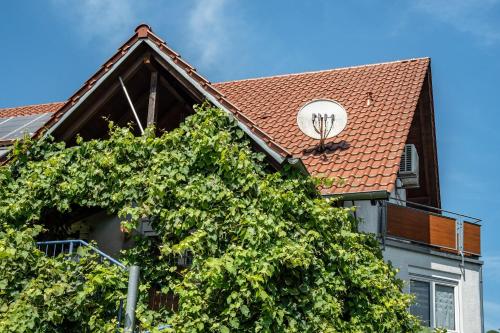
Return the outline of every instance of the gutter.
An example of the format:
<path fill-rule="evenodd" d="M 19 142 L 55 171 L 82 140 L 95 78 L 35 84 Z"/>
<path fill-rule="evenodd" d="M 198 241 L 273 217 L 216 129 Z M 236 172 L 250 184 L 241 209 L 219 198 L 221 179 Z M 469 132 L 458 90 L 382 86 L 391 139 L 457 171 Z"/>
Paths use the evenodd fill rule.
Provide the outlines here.
<path fill-rule="evenodd" d="M 297 169 L 302 173 L 307 176 L 310 176 L 310 174 L 303 162 L 300 158 L 288 158 L 287 161 L 291 166 Z"/>
<path fill-rule="evenodd" d="M 342 200 L 348 201 L 359 200 L 376 200 L 389 199 L 390 195 L 390 193 L 384 190 L 379 190 L 381 191 L 359 192 L 358 193 L 330 194 L 322 195 L 323 198 L 339 198 Z"/>

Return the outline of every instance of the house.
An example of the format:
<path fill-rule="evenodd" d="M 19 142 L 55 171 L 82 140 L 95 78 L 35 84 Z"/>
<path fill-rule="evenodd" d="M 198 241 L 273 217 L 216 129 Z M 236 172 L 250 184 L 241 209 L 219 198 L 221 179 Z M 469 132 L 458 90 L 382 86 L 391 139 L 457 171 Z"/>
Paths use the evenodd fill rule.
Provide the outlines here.
<path fill-rule="evenodd" d="M 429 58 L 423 58 L 313 72 L 218 83 L 211 83 L 199 74 L 145 24 L 137 27 L 133 36 L 77 91 L 64 102 L 0 109 L 0 154 L 4 159 L 13 140 L 27 133 L 36 137 L 49 134 L 72 145 L 78 133 L 85 139 L 105 138 L 108 130 L 104 116 L 121 126 L 133 121 L 135 133 L 140 134 L 142 125 L 156 124 L 158 130 L 168 130 L 174 128 L 193 112 L 192 105 L 206 100 L 230 114 L 238 121 L 238 125 L 251 139 L 255 149 L 264 153 L 269 163 L 278 169 L 288 164 L 312 175 L 342 178 L 343 182 L 321 189 L 323 197 L 340 197 L 339 204 L 347 207 L 357 206 L 356 215 L 363 221 L 359 231 L 374 233 L 380 240 L 385 259 L 399 269 L 399 277 L 405 281 L 405 291 L 415 294 L 416 302 L 409 311 L 420 317 L 425 326 L 447 328 L 449 332 L 483 332 L 482 287 L 482 269 L 479 219 L 443 210 L 441 204 L 432 87 L 431 62 Z M 297 127 L 297 113 L 305 104 L 318 99 L 334 100 L 344 107 L 348 116 L 348 124 L 340 134 L 326 141 L 323 151 L 316 149 L 317 141 L 305 136 Z M 80 214 L 74 214 L 74 230 L 80 238 L 96 240 L 104 251 L 113 255 L 127 245 L 120 231 L 118 218 L 99 212 Z M 147 235 L 154 233 L 145 222 L 142 232 Z"/>

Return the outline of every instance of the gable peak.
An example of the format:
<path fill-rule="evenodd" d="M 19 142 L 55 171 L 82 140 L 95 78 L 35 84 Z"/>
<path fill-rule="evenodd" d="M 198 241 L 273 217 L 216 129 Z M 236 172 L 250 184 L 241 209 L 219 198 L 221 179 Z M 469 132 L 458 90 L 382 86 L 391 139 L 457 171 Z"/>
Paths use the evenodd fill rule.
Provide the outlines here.
<path fill-rule="evenodd" d="M 151 27 L 148 24 L 144 23 L 140 23 L 135 29 L 135 31 L 139 38 L 147 38 L 148 34 L 148 32 L 153 32 Z"/>

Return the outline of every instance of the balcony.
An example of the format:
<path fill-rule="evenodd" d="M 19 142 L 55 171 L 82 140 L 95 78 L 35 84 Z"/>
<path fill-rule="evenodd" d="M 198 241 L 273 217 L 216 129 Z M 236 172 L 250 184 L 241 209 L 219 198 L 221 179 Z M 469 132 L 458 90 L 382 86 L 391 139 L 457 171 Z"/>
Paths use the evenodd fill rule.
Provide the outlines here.
<path fill-rule="evenodd" d="M 458 254 L 463 256 L 474 257 L 479 257 L 481 254 L 480 237 L 480 220 L 475 218 L 435 208 L 407 202 L 405 206 L 392 203 L 386 202 L 384 207 L 385 209 L 385 217 L 383 225 L 383 232 L 385 237 L 399 239 L 431 247 L 440 251 Z"/>

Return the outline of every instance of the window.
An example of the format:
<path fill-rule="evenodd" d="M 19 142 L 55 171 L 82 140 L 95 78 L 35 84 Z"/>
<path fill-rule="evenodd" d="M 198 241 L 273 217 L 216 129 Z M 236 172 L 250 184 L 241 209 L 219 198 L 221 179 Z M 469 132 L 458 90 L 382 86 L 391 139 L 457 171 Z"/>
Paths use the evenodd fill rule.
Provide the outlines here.
<path fill-rule="evenodd" d="M 436 284 L 435 287 L 435 326 L 453 330 L 455 329 L 455 314 L 454 289 L 453 287 Z"/>
<path fill-rule="evenodd" d="M 415 299 L 413 304 L 411 305 L 410 312 L 419 318 L 420 318 L 422 326 L 430 327 L 430 313 L 431 309 L 430 304 L 430 283 L 428 282 L 410 280 L 410 292 L 415 295 Z"/>
<path fill-rule="evenodd" d="M 410 280 L 410 292 L 415 295 L 414 304 L 411 305 L 410 312 L 421 320 L 421 324 L 426 327 L 437 328 L 444 328 L 452 331 L 456 329 L 455 324 L 456 320 L 455 315 L 456 310 L 455 297 L 455 287 L 437 282 L 432 281 L 414 280 Z"/>

